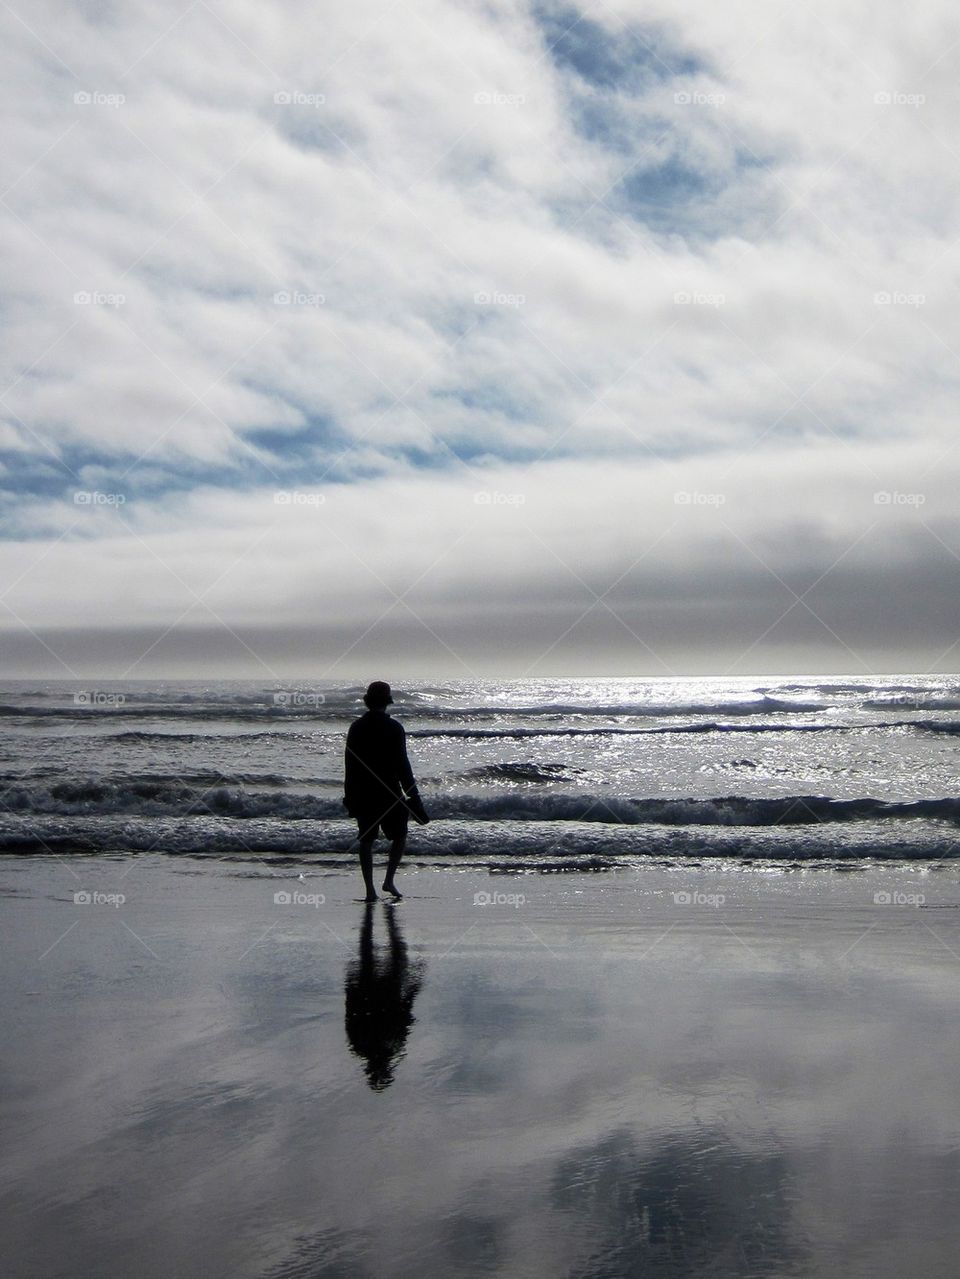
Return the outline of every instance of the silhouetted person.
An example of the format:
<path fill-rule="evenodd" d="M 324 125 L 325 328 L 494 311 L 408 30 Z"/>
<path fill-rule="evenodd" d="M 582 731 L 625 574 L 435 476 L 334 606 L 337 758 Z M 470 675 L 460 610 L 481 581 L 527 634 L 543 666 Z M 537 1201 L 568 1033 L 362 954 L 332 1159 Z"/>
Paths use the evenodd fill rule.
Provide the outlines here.
<path fill-rule="evenodd" d="M 382 1091 L 392 1083 L 395 1065 L 403 1054 L 409 1030 L 414 1021 L 412 1006 L 422 983 L 423 962 L 410 964 L 396 913 L 385 905 L 389 944 L 388 954 L 373 946 L 373 904 L 367 904 L 359 936 L 359 956 L 348 966 L 345 984 L 345 1031 L 350 1048 L 363 1062 L 368 1083 L 373 1090 Z"/>
<path fill-rule="evenodd" d="M 387 714 L 386 707 L 393 702 L 389 684 L 377 680 L 369 685 L 363 699 L 368 709 L 348 730 L 345 753 L 345 784 L 344 805 L 358 823 L 359 857 L 368 902 L 377 900 L 373 882 L 373 844 L 380 829 L 391 842 L 383 890 L 398 900 L 403 896 L 395 886 L 394 877 L 405 847 L 409 813 L 422 825 L 429 820 L 421 802 L 406 751 L 405 734 L 402 725 Z"/>

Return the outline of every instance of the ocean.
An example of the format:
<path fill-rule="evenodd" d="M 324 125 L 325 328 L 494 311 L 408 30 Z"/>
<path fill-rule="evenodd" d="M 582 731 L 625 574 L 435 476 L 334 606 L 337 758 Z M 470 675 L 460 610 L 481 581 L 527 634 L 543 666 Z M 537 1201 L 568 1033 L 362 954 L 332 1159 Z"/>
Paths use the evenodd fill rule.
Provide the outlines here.
<path fill-rule="evenodd" d="M 597 870 L 656 858 L 785 863 L 940 862 L 960 852 L 960 801 L 956 782 L 960 751 L 960 676 L 907 675 L 876 677 L 462 680 L 395 683 L 393 713 L 407 728 L 409 753 L 432 824 L 411 829 L 408 860 L 496 869 Z M 8 681 L 0 687 L 1 745 L 0 853 L 151 853 L 182 855 L 313 857 L 346 862 L 355 829 L 342 808 L 343 743 L 348 724 L 362 709 L 362 686 L 327 680 L 281 684 L 258 681 L 123 681 L 80 685 L 73 681 Z"/>

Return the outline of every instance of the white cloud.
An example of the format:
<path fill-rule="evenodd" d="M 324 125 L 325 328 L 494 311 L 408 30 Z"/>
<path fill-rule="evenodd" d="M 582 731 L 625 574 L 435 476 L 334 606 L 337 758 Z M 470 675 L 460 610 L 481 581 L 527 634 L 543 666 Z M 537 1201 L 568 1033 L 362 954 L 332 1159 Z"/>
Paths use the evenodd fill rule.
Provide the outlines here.
<path fill-rule="evenodd" d="M 475 599 L 542 595 L 564 620 L 575 615 L 580 587 L 556 568 L 574 547 L 598 582 L 613 580 L 633 545 L 640 497 L 646 534 L 668 515 L 655 500 L 667 462 L 676 488 L 743 484 L 745 549 L 713 561 L 710 536 L 688 519 L 668 546 L 678 619 L 710 564 L 717 572 L 716 609 L 750 566 L 750 549 L 786 573 L 810 519 L 822 540 L 799 545 L 807 568 L 825 567 L 877 514 L 857 497 L 887 487 L 930 495 L 926 507 L 895 512 L 911 563 L 949 569 L 950 553 L 916 522 L 922 515 L 955 550 L 953 416 L 958 366 L 954 82 L 957 20 L 946 4 L 907 15 L 890 3 L 819 13 L 744 3 L 713 11 L 683 0 L 611 3 L 569 33 L 520 4 L 357 5 L 332 17 L 315 6 L 234 4 L 160 15 L 149 6 L 71 9 L 42 2 L 8 20 L 4 70 L 15 114 L 4 173 L 5 392 L 2 426 L 13 537 L 65 536 L 17 586 L 10 630 L 172 624 L 195 590 L 224 573 L 217 600 L 236 625 L 302 624 L 317 598 L 335 601 L 337 625 L 362 631 L 378 592 L 342 565 L 383 560 L 438 585 L 429 608 L 471 616 Z M 504 508 L 462 540 L 442 571 L 429 567 L 441 542 L 462 525 L 464 495 L 482 487 L 458 456 L 500 491 L 527 494 L 522 517 L 555 556 L 527 537 L 519 558 Z M 309 510 L 264 505 L 274 489 L 324 489 L 344 550 L 318 544 Z M 930 594 L 931 645 L 891 638 L 890 663 L 935 661 L 951 622 Z M 120 514 L 142 541 L 118 530 L 111 509 L 78 512 L 72 493 L 88 484 L 129 497 Z M 523 606 L 512 615 L 512 652 L 538 629 Z M 696 647 L 698 622 L 676 620 L 674 641 L 688 654 Z M 229 567 L 257 529 L 264 539 L 241 574 Z M 10 543 L 22 568 L 44 543 Z"/>

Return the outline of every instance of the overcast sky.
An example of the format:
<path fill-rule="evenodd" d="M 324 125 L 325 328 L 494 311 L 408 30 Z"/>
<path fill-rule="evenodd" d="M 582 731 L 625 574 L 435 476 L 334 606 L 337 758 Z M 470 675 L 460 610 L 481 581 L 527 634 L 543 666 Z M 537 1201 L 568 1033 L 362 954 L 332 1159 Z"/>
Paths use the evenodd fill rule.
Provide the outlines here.
<path fill-rule="evenodd" d="M 618 0 L 582 7 L 508 0 L 312 3 L 14 0 L 0 15 L 7 128 L 3 170 L 0 630 L 3 675 L 312 677 L 954 671 L 960 651 L 957 394 L 960 377 L 960 13 L 946 0 L 780 4 L 765 0 Z"/>

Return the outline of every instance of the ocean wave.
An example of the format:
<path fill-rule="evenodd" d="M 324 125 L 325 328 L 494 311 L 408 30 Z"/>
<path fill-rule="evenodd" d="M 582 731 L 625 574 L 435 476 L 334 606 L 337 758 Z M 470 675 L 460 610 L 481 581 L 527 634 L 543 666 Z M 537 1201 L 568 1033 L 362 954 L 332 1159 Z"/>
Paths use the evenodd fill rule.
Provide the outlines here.
<path fill-rule="evenodd" d="M 861 728 L 915 728 L 919 722 L 906 716 L 915 711 L 937 712 L 960 709 L 960 699 L 953 697 L 875 698 L 838 705 L 766 697 L 750 702 L 696 702 L 668 704 L 596 704 L 555 703 L 517 707 L 499 706 L 443 707 L 427 703 L 398 705 L 394 711 L 412 737 L 510 738 L 638 735 L 647 733 L 838 732 Z M 131 741 L 176 740 L 190 742 L 244 735 L 249 738 L 307 734 L 342 733 L 361 708 L 353 704 L 277 705 L 258 703 L 69 705 L 0 704 L 0 720 L 50 724 L 51 732 L 61 724 L 81 726 L 96 725 L 99 734 Z M 876 712 L 897 713 L 880 724 L 868 716 Z M 237 725 L 236 734 L 216 730 L 227 723 Z M 826 722 L 840 710 L 844 713 L 842 722 Z M 158 726 L 150 729 L 133 727 L 143 720 Z M 863 713 L 860 723 L 852 717 Z"/>
<path fill-rule="evenodd" d="M 903 710 L 924 711 L 944 710 L 945 711 L 960 710 L 960 698 L 953 696 L 933 696 L 920 692 L 914 697 L 897 695 L 866 700 L 862 703 L 864 709 L 888 711 L 895 708 Z"/>
<path fill-rule="evenodd" d="M 193 697 L 150 699 L 131 694 L 128 700 L 114 704 L 107 702 L 52 706 L 0 703 L 0 717 L 118 720 L 155 719 L 248 721 L 350 719 L 364 710 L 354 697 L 346 699 L 323 695 L 323 702 L 287 702 L 279 704 L 254 696 L 218 701 Z M 600 702 L 593 704 L 578 702 L 551 702 L 515 706 L 508 703 L 463 706 L 439 705 L 428 700 L 398 700 L 394 709 L 399 718 L 472 721 L 547 718 L 671 718 L 679 716 L 732 717 L 792 713 L 823 712 L 824 704 L 763 696 L 750 700 L 723 700 L 692 702 Z"/>
<path fill-rule="evenodd" d="M 350 719 L 357 713 L 355 708 L 338 708 L 325 705 L 277 705 L 224 703 L 216 705 L 183 703 L 148 705 L 122 703 L 117 705 L 97 705 L 43 706 L 0 704 L 0 717 L 28 719 L 59 719 L 108 723 L 112 720 L 163 719 L 168 718 L 175 721 L 233 721 L 242 722 L 331 719 Z"/>
<path fill-rule="evenodd" d="M 801 693 L 834 694 L 851 692 L 858 693 L 869 692 L 885 688 L 898 688 L 903 687 L 898 685 L 880 685 L 851 682 L 816 682 L 814 683 L 789 683 L 758 687 L 755 691 L 762 694 L 777 693 Z"/>
<path fill-rule="evenodd" d="M 479 820 L 594 822 L 628 825 L 666 825 L 778 826 L 921 818 L 960 822 L 960 798 L 953 797 L 896 802 L 869 797 L 838 799 L 823 796 L 803 795 L 766 798 L 742 796 L 699 798 L 619 798 L 595 795 L 513 793 L 500 796 L 457 796 L 428 801 L 428 808 L 438 816 L 469 817 Z"/>
<path fill-rule="evenodd" d="M 572 773 L 578 773 L 583 771 L 564 764 L 539 764 L 531 762 L 504 762 L 472 768 L 456 775 L 460 780 L 469 782 L 549 784 L 564 780 Z"/>
<path fill-rule="evenodd" d="M 898 720 L 852 723 L 726 723 L 715 721 L 661 725 L 638 728 L 619 726 L 587 727 L 554 727 L 544 726 L 483 728 L 466 726 L 406 729 L 408 738 L 423 740 L 459 739 L 464 740 L 523 740 L 541 738 L 576 738 L 643 737 L 663 735 L 835 733 L 845 734 L 884 729 L 954 734 L 960 731 L 960 723 L 953 721 Z M 287 744 L 309 742 L 312 749 L 322 752 L 324 739 L 336 740 L 338 749 L 342 748 L 344 729 L 340 724 L 313 727 L 306 731 L 263 730 L 220 733 L 137 730 L 110 731 L 104 725 L 96 735 L 97 743 L 124 743 L 167 746 L 172 744 L 241 743 L 268 741 Z"/>
<path fill-rule="evenodd" d="M 922 731 L 952 735 L 960 734 L 960 722 L 956 721 L 915 721 L 911 726 Z"/>
<path fill-rule="evenodd" d="M 437 819 L 527 822 L 580 822 L 625 825 L 788 826 L 924 818 L 956 823 L 960 820 L 960 798 L 948 797 L 906 801 L 883 800 L 867 796 L 845 800 L 819 795 L 768 797 L 733 796 L 664 798 L 619 798 L 606 795 L 532 791 L 518 788 L 488 796 L 447 791 L 424 798 L 429 812 Z M 12 783 L 2 792 L 3 807 L 14 813 L 59 815 L 128 814 L 147 816 L 214 814 L 248 820 L 266 817 L 287 820 L 325 820 L 343 818 L 339 787 L 329 796 L 277 789 L 249 790 L 218 777 L 215 785 L 193 784 L 181 777 L 59 781 L 53 784 Z"/>
<path fill-rule="evenodd" d="M 617 726 L 589 728 L 572 727 L 566 728 L 537 727 L 488 729 L 467 727 L 432 729 L 407 729 L 407 736 L 422 739 L 445 738 L 470 739 L 523 739 L 543 737 L 641 737 L 670 734 L 747 733 L 827 732 L 831 733 L 860 732 L 865 729 L 910 728 L 917 726 L 915 721 L 865 722 L 858 724 L 729 724 L 713 721 L 703 723 L 672 725 L 643 728 L 628 728 Z"/>
<path fill-rule="evenodd" d="M 297 793 L 249 790 L 217 775 L 211 783 L 193 784 L 183 777 L 164 777 L 61 781 L 51 785 L 32 786 L 23 782 L 10 784 L 0 794 L 4 808 L 15 813 L 62 815 L 101 814 L 130 814 L 146 816 L 189 815 L 199 813 L 223 814 L 241 818 L 263 817 L 324 819 L 343 816 L 342 800 Z"/>
<path fill-rule="evenodd" d="M 427 717 L 455 716 L 467 719 L 482 719 L 512 717 L 535 718 L 539 717 L 662 718 L 667 719 L 677 716 L 746 716 L 790 712 L 823 712 L 823 702 L 799 701 L 763 695 L 752 699 L 693 701 L 598 702 L 594 703 L 561 701 L 515 705 L 508 704 L 449 707 L 399 707 L 397 712 L 401 717 L 412 712 Z"/>
<path fill-rule="evenodd" d="M 817 863 L 855 864 L 874 861 L 925 862 L 947 861 L 960 856 L 958 845 L 937 823 L 818 824 L 791 828 L 615 826 L 571 824 L 451 821 L 413 831 L 406 863 L 461 866 L 474 864 L 505 872 L 528 868 L 541 871 L 602 870 L 655 859 L 659 863 L 689 863 L 691 859 L 716 863 L 751 861 L 798 868 Z M 355 873 L 354 828 L 350 821 L 242 821 L 203 814 L 189 819 L 47 818 L 18 822 L 6 815 L 0 821 L 0 853 L 50 856 L 146 853 L 181 855 L 263 863 L 266 859 L 341 867 Z"/>
<path fill-rule="evenodd" d="M 301 777 L 295 779 L 280 773 L 226 773 L 216 770 L 169 774 L 153 771 L 141 774 L 129 773 L 97 779 L 60 780 L 42 792 L 57 798 L 77 799 L 82 802 L 88 799 L 98 799 L 126 792 L 144 797 L 179 793 L 185 788 L 190 792 L 222 786 L 245 787 L 260 786 L 282 788 L 295 784 L 323 784 L 322 779 Z M 38 777 L 59 776 L 58 769 L 39 769 L 28 778 L 22 773 L 0 773 L 0 804 L 10 806 L 13 794 L 23 795 Z"/>
<path fill-rule="evenodd" d="M 134 742 L 147 744 L 170 743 L 175 742 L 188 743 L 225 741 L 226 742 L 248 742 L 256 740 L 280 740 L 286 742 L 293 740 L 312 739 L 315 734 L 292 734 L 273 731 L 265 731 L 241 733 L 182 733 L 159 731 L 128 730 L 123 732 L 102 735 L 102 740 L 108 740 L 112 742 Z"/>

